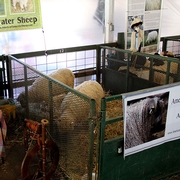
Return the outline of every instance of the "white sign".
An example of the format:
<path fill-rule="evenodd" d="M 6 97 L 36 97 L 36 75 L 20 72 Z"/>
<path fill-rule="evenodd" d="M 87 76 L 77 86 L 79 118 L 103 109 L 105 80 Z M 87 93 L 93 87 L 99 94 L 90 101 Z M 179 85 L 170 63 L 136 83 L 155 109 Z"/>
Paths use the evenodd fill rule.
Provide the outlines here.
<path fill-rule="evenodd" d="M 160 38 L 159 33 L 160 35 L 161 17 L 161 9 L 163 1 L 161 0 L 128 0 L 127 3 L 127 22 L 126 24 L 127 28 L 125 42 L 125 49 L 129 49 L 131 45 L 131 35 L 133 31 L 131 27 L 131 23 L 137 18 L 140 18 L 143 22 L 140 28 L 143 32 L 143 41 L 141 47 L 141 52 L 152 53 L 154 53 L 158 51 L 158 46 Z"/>
<path fill-rule="evenodd" d="M 180 138 L 180 84 L 177 83 L 170 86 L 166 86 L 155 88 L 150 89 L 142 91 L 137 91 L 133 93 L 123 94 L 124 113 L 124 156 L 127 156 L 161 144 L 170 141 Z"/>

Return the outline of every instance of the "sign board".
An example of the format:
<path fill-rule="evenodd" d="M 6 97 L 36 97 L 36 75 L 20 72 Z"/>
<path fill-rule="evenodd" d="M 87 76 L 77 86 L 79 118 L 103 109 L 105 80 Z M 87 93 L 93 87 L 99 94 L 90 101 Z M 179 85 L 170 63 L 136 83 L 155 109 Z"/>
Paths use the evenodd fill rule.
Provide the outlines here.
<path fill-rule="evenodd" d="M 180 138 L 180 84 L 179 83 L 166 86 L 154 88 L 142 91 L 137 91 L 133 93 L 128 93 L 123 95 L 124 113 L 124 156 L 127 156 L 161 144 L 170 141 L 175 140 Z"/>
<path fill-rule="evenodd" d="M 40 4 L 40 0 L 0 0 L 0 32 L 10 31 L 19 30 L 34 29 L 38 28 L 42 28 L 42 21 Z"/>
<path fill-rule="evenodd" d="M 131 35 L 133 31 L 131 28 L 131 24 L 134 19 L 136 18 L 140 18 L 143 22 L 140 29 L 143 30 L 143 41 L 141 47 L 141 52 L 150 53 L 154 53 L 158 51 L 158 46 L 160 38 L 160 36 L 161 14 L 162 0 L 127 0 L 127 11 L 126 22 L 127 20 L 126 27 L 127 31 L 126 32 L 125 45 L 125 49 L 129 49 L 131 44 Z"/>

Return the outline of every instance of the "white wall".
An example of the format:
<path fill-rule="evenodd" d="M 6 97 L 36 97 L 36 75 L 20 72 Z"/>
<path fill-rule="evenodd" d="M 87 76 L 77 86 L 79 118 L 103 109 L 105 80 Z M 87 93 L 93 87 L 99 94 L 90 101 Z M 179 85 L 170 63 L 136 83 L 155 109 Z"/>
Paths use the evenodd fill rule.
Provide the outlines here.
<path fill-rule="evenodd" d="M 180 35 L 180 1 L 178 0 L 164 0 L 162 12 L 162 16 L 161 33 L 161 37 L 172 36 L 176 35 Z"/>
<path fill-rule="evenodd" d="M 42 50 L 53 49 L 86 45 L 104 43 L 104 33 L 102 25 L 96 21 L 93 17 L 97 7 L 98 0 L 41 0 L 41 4 L 43 21 L 44 34 L 41 29 L 19 31 L 9 32 L 0 33 L 0 54 L 10 54 Z M 180 26 L 179 22 L 180 16 L 180 0 L 164 0 L 163 6 L 162 17 L 162 21 L 161 36 L 171 36 L 180 34 Z M 117 32 L 125 32 L 125 20 L 126 4 L 126 0 L 115 0 L 114 15 L 114 22 L 115 26 L 114 33 L 114 40 L 117 40 Z"/>
<path fill-rule="evenodd" d="M 180 35 L 180 0 L 163 0 L 162 12 L 161 31 L 161 37 L 169 36 Z M 115 0 L 115 34 L 118 32 L 124 32 L 125 30 L 125 17 L 126 5 L 126 1 L 124 0 Z"/>

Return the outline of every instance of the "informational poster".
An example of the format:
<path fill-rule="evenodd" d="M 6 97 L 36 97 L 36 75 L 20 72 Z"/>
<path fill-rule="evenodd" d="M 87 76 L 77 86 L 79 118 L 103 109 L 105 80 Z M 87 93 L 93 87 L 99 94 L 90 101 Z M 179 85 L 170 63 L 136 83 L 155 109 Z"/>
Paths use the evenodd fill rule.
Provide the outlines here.
<path fill-rule="evenodd" d="M 160 38 L 159 36 L 160 32 L 161 13 L 162 1 L 164 0 L 127 0 L 127 24 L 126 22 L 127 28 L 125 45 L 125 49 L 129 49 L 131 44 L 131 35 L 133 31 L 131 27 L 131 24 L 135 18 L 139 18 L 141 19 L 143 23 L 140 28 L 143 32 L 143 37 L 144 35 L 143 41 L 141 45 L 141 52 L 150 53 L 154 53 L 158 51 L 159 42 Z"/>
<path fill-rule="evenodd" d="M 180 83 L 170 85 L 161 87 L 160 87 L 139 91 L 132 93 L 128 93 L 123 95 L 124 113 L 124 157 L 159 145 L 163 143 L 175 140 L 180 138 Z"/>
<path fill-rule="evenodd" d="M 34 29 L 38 28 L 42 28 L 42 21 L 40 4 L 40 0 L 0 0 L 0 32 L 17 30 Z"/>

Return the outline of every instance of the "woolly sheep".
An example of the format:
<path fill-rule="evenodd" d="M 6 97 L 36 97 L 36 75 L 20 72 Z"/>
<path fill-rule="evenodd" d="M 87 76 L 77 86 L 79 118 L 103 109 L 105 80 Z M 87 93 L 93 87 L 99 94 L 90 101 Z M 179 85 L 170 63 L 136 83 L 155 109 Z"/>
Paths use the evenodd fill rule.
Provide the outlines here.
<path fill-rule="evenodd" d="M 145 9 L 146 11 L 155 10 L 160 10 L 161 8 L 161 0 L 146 0 Z"/>
<path fill-rule="evenodd" d="M 42 77 L 38 77 L 33 83 L 28 90 L 28 99 L 30 103 L 41 102 L 43 101 L 48 102 L 49 100 L 49 82 L 46 78 Z M 66 68 L 61 68 L 49 74 L 49 78 L 50 77 L 59 81 L 72 88 L 74 87 L 74 75 L 71 70 L 70 70 Z M 63 94 L 65 91 L 66 90 L 62 87 L 54 83 L 52 83 L 52 94 L 53 96 Z M 17 100 L 20 101 L 22 107 L 24 107 L 26 103 L 25 96 L 25 92 L 23 92 L 18 96 Z"/>
<path fill-rule="evenodd" d="M 146 44 L 150 44 L 152 42 L 156 40 L 157 36 L 157 31 L 152 31 L 150 32 L 149 32 L 147 37 Z"/>
<path fill-rule="evenodd" d="M 163 112 L 167 109 L 168 97 L 169 93 L 165 93 L 160 96 L 148 97 L 139 101 L 134 103 L 127 106 L 126 117 L 126 126 L 125 145 L 125 149 L 130 148 L 152 140 L 151 130 L 153 126 L 155 126 L 161 123 L 162 121 L 162 116 Z"/>
<path fill-rule="evenodd" d="M 66 129 L 73 129 L 75 125 L 79 124 L 77 123 L 82 123 L 86 120 L 88 119 L 90 112 L 90 108 L 89 103 L 80 97 L 70 92 L 65 96 L 61 104 L 61 113 L 59 125 L 63 128 Z M 81 84 L 76 87 L 75 86 L 75 90 L 80 92 L 83 94 L 84 94 L 92 99 L 94 99 L 96 103 L 96 113 L 98 113 L 100 109 L 101 105 L 101 100 L 104 96 L 104 92 L 103 89 L 99 83 L 95 81 L 89 80 L 90 81 L 85 81 Z"/>
<path fill-rule="evenodd" d="M 20 6 L 22 11 L 25 10 L 27 10 L 27 4 L 28 0 L 12 0 L 12 4 L 14 9 L 16 10 L 16 6 L 18 2 Z"/>

